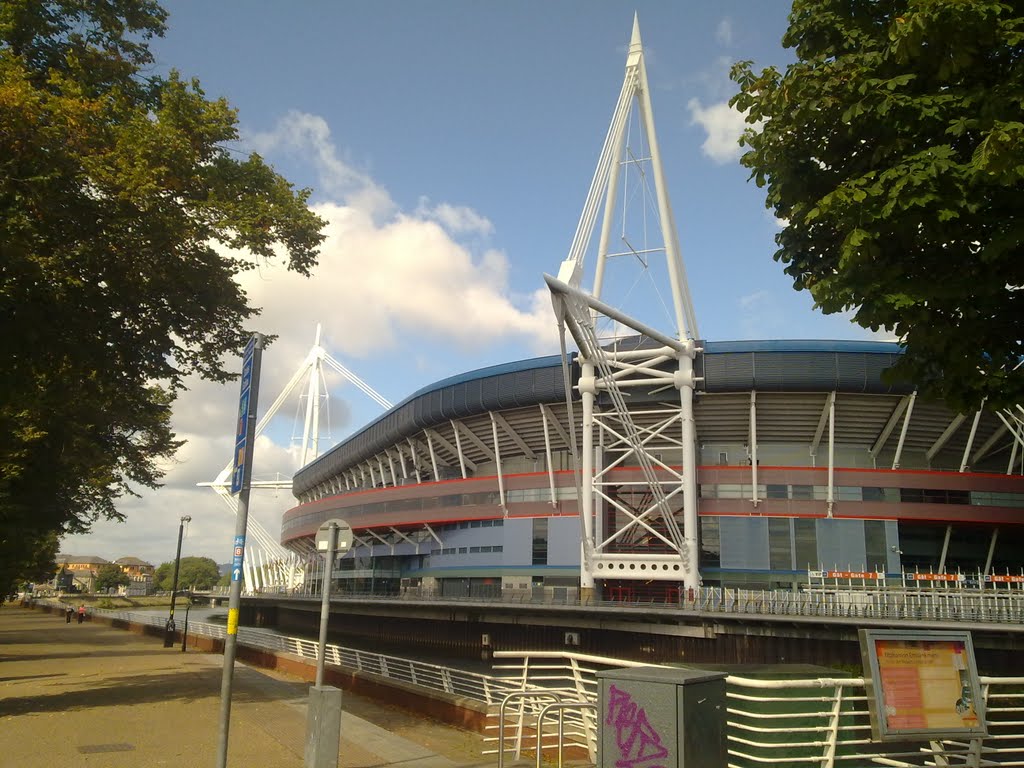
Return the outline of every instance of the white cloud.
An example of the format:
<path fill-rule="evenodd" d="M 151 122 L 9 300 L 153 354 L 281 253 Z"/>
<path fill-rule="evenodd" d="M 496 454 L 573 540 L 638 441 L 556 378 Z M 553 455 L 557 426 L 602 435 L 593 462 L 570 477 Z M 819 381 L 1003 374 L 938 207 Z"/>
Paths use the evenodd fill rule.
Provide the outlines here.
<path fill-rule="evenodd" d="M 269 132 L 245 132 L 244 141 L 255 151 L 263 155 L 279 152 L 298 154 L 316 167 L 320 183 L 320 191 L 340 201 L 368 212 L 373 216 L 383 216 L 392 212 L 396 207 L 385 189 L 364 173 L 355 169 L 339 157 L 326 120 L 319 116 L 292 110 Z"/>
<path fill-rule="evenodd" d="M 731 17 L 724 17 L 719 22 L 716 28 L 715 36 L 717 41 L 724 46 L 730 46 L 733 41 L 733 29 Z"/>
<path fill-rule="evenodd" d="M 449 232 L 455 235 L 466 233 L 487 236 L 492 234 L 494 230 L 493 224 L 486 218 L 466 206 L 456 206 L 446 203 L 432 206 L 428 198 L 422 197 L 415 213 L 416 217 L 438 222 Z"/>
<path fill-rule="evenodd" d="M 270 156 L 284 151 L 314 165 L 323 184 L 319 192 L 329 200 L 314 207 L 327 222 L 319 263 L 311 279 L 286 271 L 283 257 L 238 277 L 252 304 L 263 309 L 250 326 L 278 337 L 263 357 L 260 414 L 284 387 L 310 350 L 316 323 L 323 323 L 324 347 L 354 371 L 360 370 L 360 361 L 390 357 L 414 361 L 424 344 L 440 342 L 454 355 L 473 352 L 482 346 L 513 342 L 542 354 L 558 349 L 549 295 L 542 286 L 522 297 L 510 291 L 508 256 L 494 247 L 473 249 L 455 239 L 459 236 L 489 237 L 495 228 L 487 218 L 471 208 L 422 198 L 414 212 L 399 211 L 384 186 L 345 162 L 332 141 L 328 124 L 318 116 L 291 112 L 270 131 L 246 136 L 253 148 Z M 188 441 L 169 465 L 164 487 L 118 504 L 128 523 L 98 523 L 91 535 L 64 538 L 64 553 L 114 558 L 132 555 L 157 563 L 172 559 L 179 518 L 191 514 L 190 533 L 182 554 L 207 555 L 223 563 L 229 558 L 234 522 L 230 509 L 211 490 L 194 484 L 213 480 L 231 456 L 238 384 L 218 385 L 192 378 L 175 405 L 172 420 L 175 431 Z M 298 449 L 284 424 L 295 415 L 297 404 L 290 404 L 282 412 L 280 422 L 256 442 L 254 472 L 256 478 L 290 477 L 298 465 Z M 253 491 L 250 518 L 278 541 L 282 513 L 295 503 L 289 491 Z M 331 426 L 338 437 L 352 418 L 345 401 L 331 400 Z M 411 393 L 401 382 L 385 395 L 397 400 Z M 342 381 L 331 373 L 327 381 L 333 392 Z M 365 402 L 365 396 L 349 387 L 354 399 Z M 237 370 L 237 360 L 226 365 Z"/>
<path fill-rule="evenodd" d="M 723 164 L 738 158 L 742 151 L 738 141 L 746 125 L 744 115 L 724 102 L 717 103 L 704 107 L 697 98 L 689 100 L 688 105 L 691 115 L 691 124 L 701 125 L 708 135 L 702 145 L 703 152 L 716 163 Z"/>

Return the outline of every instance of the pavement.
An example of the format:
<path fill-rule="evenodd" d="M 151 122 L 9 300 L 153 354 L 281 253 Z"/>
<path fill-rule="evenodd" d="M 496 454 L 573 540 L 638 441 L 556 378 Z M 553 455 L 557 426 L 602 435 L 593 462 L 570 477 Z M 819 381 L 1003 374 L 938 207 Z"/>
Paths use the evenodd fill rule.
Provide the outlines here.
<path fill-rule="evenodd" d="M 10 768 L 50 768 L 61 765 L 131 768 L 217 766 L 223 656 L 164 647 L 161 640 L 91 621 L 67 624 L 63 615 L 7 604 L 0 608 L 0 765 Z M 483 768 L 497 765 L 496 755 L 482 756 L 482 736 L 344 692 L 339 768 Z M 236 661 L 231 702 L 227 765 L 232 768 L 303 768 L 309 683 L 278 672 L 261 670 Z"/>

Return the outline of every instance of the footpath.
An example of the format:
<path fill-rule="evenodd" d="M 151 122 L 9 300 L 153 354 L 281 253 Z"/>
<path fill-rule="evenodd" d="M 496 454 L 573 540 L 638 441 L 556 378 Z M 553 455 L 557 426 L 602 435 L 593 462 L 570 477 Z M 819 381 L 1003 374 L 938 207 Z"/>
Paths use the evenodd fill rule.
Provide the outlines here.
<path fill-rule="evenodd" d="M 219 655 L 163 647 L 161 640 L 90 621 L 67 624 L 63 615 L 7 604 L 0 607 L 0 764 L 6 768 L 51 768 L 57 765 L 138 768 L 165 766 L 215 768 L 217 760 L 223 658 Z M 498 764 L 495 756 L 481 757 L 481 736 L 345 692 L 339 765 L 343 768 L 481 768 Z M 231 768 L 303 768 L 308 684 L 294 677 L 235 663 L 227 765 Z"/>

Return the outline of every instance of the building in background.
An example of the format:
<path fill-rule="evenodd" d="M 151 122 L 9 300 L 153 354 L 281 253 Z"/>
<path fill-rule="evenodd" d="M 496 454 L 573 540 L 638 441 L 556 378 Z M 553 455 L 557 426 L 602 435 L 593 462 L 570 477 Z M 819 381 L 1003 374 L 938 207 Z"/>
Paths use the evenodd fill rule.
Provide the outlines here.
<path fill-rule="evenodd" d="M 58 554 L 56 562 L 57 574 L 54 585 L 57 590 L 89 593 L 95 591 L 95 583 L 101 566 L 110 564 L 112 562 L 97 556 L 82 556 Z M 138 595 L 148 594 L 152 589 L 153 576 L 155 572 L 154 566 L 136 557 L 128 556 L 112 561 L 132 580 L 129 586 L 119 588 L 119 594 Z"/>

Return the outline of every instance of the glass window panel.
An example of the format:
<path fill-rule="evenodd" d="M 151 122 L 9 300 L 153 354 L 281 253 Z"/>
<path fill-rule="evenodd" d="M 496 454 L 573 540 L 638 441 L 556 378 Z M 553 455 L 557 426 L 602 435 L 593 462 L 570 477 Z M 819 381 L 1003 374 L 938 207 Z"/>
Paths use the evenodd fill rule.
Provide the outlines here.
<path fill-rule="evenodd" d="M 700 516 L 699 521 L 700 543 L 700 566 L 705 567 L 719 567 L 721 550 L 719 521 L 719 517 L 708 517 Z"/>
<path fill-rule="evenodd" d="M 861 489 L 863 502 L 876 502 L 884 500 L 883 489 L 876 487 L 864 487 Z"/>
<path fill-rule="evenodd" d="M 766 499 L 788 499 L 788 486 L 783 484 L 768 484 L 766 487 Z"/>
<path fill-rule="evenodd" d="M 863 501 L 862 488 L 858 486 L 838 486 L 836 490 L 837 499 L 841 501 Z"/>
<path fill-rule="evenodd" d="M 809 500 L 813 498 L 813 487 L 809 485 L 791 485 L 792 499 Z"/>
<path fill-rule="evenodd" d="M 870 569 L 885 572 L 887 563 L 887 551 L 885 525 L 885 521 L 867 520 L 864 523 L 866 562 L 866 567 Z"/>
<path fill-rule="evenodd" d="M 797 569 L 817 569 L 819 564 L 817 551 L 816 528 L 816 520 L 799 518 L 794 520 L 795 558 Z"/>
<path fill-rule="evenodd" d="M 769 518 L 768 523 L 769 552 L 770 568 L 774 570 L 789 570 L 793 569 L 790 530 L 790 521 L 786 518 Z"/>

